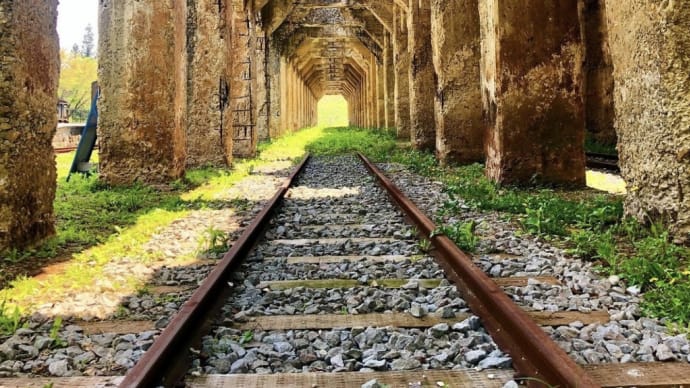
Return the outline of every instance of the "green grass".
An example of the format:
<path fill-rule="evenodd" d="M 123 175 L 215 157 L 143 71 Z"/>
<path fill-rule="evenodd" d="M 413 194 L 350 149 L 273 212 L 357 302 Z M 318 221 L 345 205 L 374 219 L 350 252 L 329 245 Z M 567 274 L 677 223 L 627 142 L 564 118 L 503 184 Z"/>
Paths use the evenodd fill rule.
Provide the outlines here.
<path fill-rule="evenodd" d="M 593 139 L 588 135 L 585 140 L 585 151 L 587 152 L 603 154 L 608 155 L 617 155 L 617 150 L 615 144 L 604 144 L 600 143 Z"/>

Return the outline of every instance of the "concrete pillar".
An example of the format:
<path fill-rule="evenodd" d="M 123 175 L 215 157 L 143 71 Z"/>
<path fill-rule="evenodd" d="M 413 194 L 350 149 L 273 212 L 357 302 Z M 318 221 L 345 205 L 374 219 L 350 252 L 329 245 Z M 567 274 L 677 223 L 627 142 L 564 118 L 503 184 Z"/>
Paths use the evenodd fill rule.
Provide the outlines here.
<path fill-rule="evenodd" d="M 255 54 L 253 38 L 254 32 L 253 20 L 246 11 L 242 0 L 232 0 L 231 4 L 232 18 L 232 30 L 230 37 L 232 43 L 230 55 L 232 59 L 230 95 L 229 103 L 232 114 L 233 142 L 233 155 L 237 157 L 251 157 L 255 154 L 257 142 L 255 109 L 256 97 L 254 86 L 256 76 L 255 71 Z"/>
<path fill-rule="evenodd" d="M 269 38 L 268 43 L 268 67 L 267 71 L 268 77 L 268 85 L 270 101 L 269 110 L 269 135 L 272 139 L 280 136 L 284 127 L 282 123 L 283 101 L 281 97 L 284 89 L 283 83 L 284 81 L 283 67 L 281 65 L 281 58 L 279 50 L 275 41 Z"/>
<path fill-rule="evenodd" d="M 56 108 L 59 65 L 59 50 L 56 30 L 57 0 L 43 1 L 34 0 L 14 1 L 0 0 L 0 93 L 0 253 L 10 248 L 21 248 L 53 234 L 55 230 L 53 208 L 56 183 L 56 171 L 52 141 L 57 123 Z"/>
<path fill-rule="evenodd" d="M 391 35 L 385 32 L 384 37 L 383 62 L 383 77 L 384 111 L 385 121 L 384 126 L 387 128 L 391 128 L 395 127 L 395 102 L 394 98 L 395 86 L 395 68 L 393 62 L 393 44 Z"/>
<path fill-rule="evenodd" d="M 393 37 L 394 62 L 395 74 L 394 101 L 394 112 L 397 135 L 398 139 L 410 140 L 411 135 L 410 128 L 409 82 L 409 72 L 410 58 L 408 50 L 407 25 L 407 15 L 398 6 L 394 6 Z"/>
<path fill-rule="evenodd" d="M 436 134 L 434 126 L 434 100 L 435 84 L 431 45 L 431 32 L 430 28 L 431 20 L 430 0 L 409 0 L 408 31 L 408 46 L 410 54 L 409 78 L 410 126 L 412 147 L 419 150 L 435 150 Z"/>
<path fill-rule="evenodd" d="M 584 118 L 581 88 L 583 55 L 578 18 L 578 0 L 535 0 L 527 2 L 520 0 L 480 0 L 480 15 L 482 23 L 482 87 L 484 112 L 488 127 L 486 172 L 488 177 L 499 182 L 524 184 L 540 182 L 581 185 L 585 183 L 584 136 Z"/>
<path fill-rule="evenodd" d="M 477 0 L 431 0 L 431 30 L 434 67 L 437 79 L 435 102 L 436 145 L 437 156 L 442 163 L 451 162 L 468 163 L 483 161 L 484 125 L 482 118 L 482 112 L 480 78 L 480 63 L 481 59 L 479 10 Z"/>
<path fill-rule="evenodd" d="M 377 90 L 377 102 L 378 114 L 377 112 L 378 119 L 377 128 L 386 128 L 385 95 L 385 70 L 382 64 L 377 63 L 375 67 L 376 71 L 376 76 L 377 80 L 376 84 Z"/>
<path fill-rule="evenodd" d="M 287 130 L 289 125 L 288 100 L 288 95 L 287 93 L 289 81 L 289 74 L 287 66 L 287 59 L 281 56 L 280 59 L 280 100 L 280 111 L 281 113 L 279 117 L 280 121 L 279 130 L 277 133 L 277 137 L 283 135 Z"/>
<path fill-rule="evenodd" d="M 269 80 L 267 72 L 268 70 L 268 48 L 260 17 L 255 19 L 256 21 L 254 31 L 254 42 L 255 58 L 254 60 L 256 72 L 254 79 L 254 87 L 256 103 L 255 107 L 256 127 L 257 141 L 264 141 L 270 139 L 269 117 L 270 111 Z"/>
<path fill-rule="evenodd" d="M 226 163 L 224 141 L 223 136 L 231 136 L 231 119 L 225 112 L 228 100 L 229 84 L 226 75 L 227 45 L 223 37 L 227 36 L 225 14 L 220 12 L 217 5 L 209 2 L 190 2 L 188 6 L 188 28 L 189 39 L 187 47 L 188 62 L 186 150 L 186 166 L 191 167 L 209 164 L 219 166 Z"/>
<path fill-rule="evenodd" d="M 103 0 L 100 4 L 99 32 L 99 57 L 101 96 L 99 104 L 100 178 L 110 184 L 129 184 L 137 181 L 149 183 L 165 183 L 183 176 L 185 160 L 185 122 L 187 85 L 186 26 L 187 12 L 185 3 L 172 1 L 144 2 L 133 0 Z"/>
<path fill-rule="evenodd" d="M 613 95 L 614 88 L 613 71 L 613 66 L 609 49 L 608 32 L 606 21 L 605 0 L 581 0 L 580 22 L 582 31 L 582 39 L 585 46 L 585 77 L 584 88 L 585 114 L 587 135 L 600 144 L 615 145 L 617 140 L 614 125 L 615 117 Z"/>
<path fill-rule="evenodd" d="M 606 5 L 611 53 L 614 68 L 616 124 L 621 171 L 629 187 L 625 207 L 627 213 L 645 221 L 662 219 L 670 224 L 678 239 L 687 240 L 690 236 L 690 168 L 690 61 L 690 8 L 685 1 L 661 2 L 650 0 L 607 0 Z"/>

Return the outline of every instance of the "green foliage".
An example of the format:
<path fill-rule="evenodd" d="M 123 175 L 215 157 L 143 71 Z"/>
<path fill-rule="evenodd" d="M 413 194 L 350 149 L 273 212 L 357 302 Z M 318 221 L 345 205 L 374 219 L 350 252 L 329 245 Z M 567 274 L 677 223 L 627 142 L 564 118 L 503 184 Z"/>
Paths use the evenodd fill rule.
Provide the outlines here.
<path fill-rule="evenodd" d="M 76 122 L 83 122 L 87 118 L 91 103 L 91 83 L 97 80 L 97 73 L 98 63 L 96 59 L 86 56 L 72 54 L 61 51 L 60 56 L 61 62 L 60 77 L 58 91 L 58 98 L 65 100 L 69 103 L 71 112 L 71 121 Z"/>
<path fill-rule="evenodd" d="M 18 307 L 11 308 L 7 305 L 4 299 L 0 304 L 0 336 L 10 335 L 14 332 L 21 327 L 21 316 L 20 311 Z"/>
<path fill-rule="evenodd" d="M 541 203 L 535 206 L 535 208 L 527 207 L 525 209 L 526 216 L 522 219 L 521 224 L 525 230 L 531 233 L 539 235 L 545 234 L 560 235 L 564 235 L 566 231 L 564 226 L 553 211 L 549 211 L 549 203 L 555 202 L 551 199 L 546 202 Z"/>
<path fill-rule="evenodd" d="M 56 317 L 52 324 L 49 336 L 53 341 L 53 346 L 58 347 L 62 347 L 66 346 L 66 342 L 59 337 L 59 333 L 62 326 L 62 318 L 60 317 Z"/>
<path fill-rule="evenodd" d="M 248 343 L 252 341 L 254 335 L 252 331 L 246 330 L 248 331 L 244 331 L 239 341 L 240 344 L 244 344 Z"/>
<path fill-rule="evenodd" d="M 432 236 L 443 234 L 455 242 L 459 248 L 466 252 L 475 252 L 479 242 L 479 238 L 475 234 L 476 223 L 473 220 L 468 222 L 458 222 L 447 225 L 443 225 L 432 232 Z"/>
<path fill-rule="evenodd" d="M 601 154 L 612 155 L 617 155 L 617 150 L 615 144 L 603 144 L 597 141 L 590 136 L 587 136 L 585 140 L 585 151 L 588 152 Z"/>
<path fill-rule="evenodd" d="M 323 156 L 349 154 L 360 151 L 368 155 L 379 155 L 392 153 L 396 147 L 396 143 L 394 137 L 383 131 L 344 127 L 337 128 L 328 128 L 323 130 L 324 136 L 310 143 L 307 147 L 308 151 L 317 156 Z"/>
<path fill-rule="evenodd" d="M 422 252 L 427 253 L 431 251 L 432 247 L 432 246 L 431 242 L 427 239 L 421 239 L 418 243 L 418 247 Z"/>
<path fill-rule="evenodd" d="M 199 250 L 214 254 L 222 254 L 228 251 L 227 238 L 227 233 L 212 226 L 210 226 L 205 230 L 203 235 L 199 243 Z"/>

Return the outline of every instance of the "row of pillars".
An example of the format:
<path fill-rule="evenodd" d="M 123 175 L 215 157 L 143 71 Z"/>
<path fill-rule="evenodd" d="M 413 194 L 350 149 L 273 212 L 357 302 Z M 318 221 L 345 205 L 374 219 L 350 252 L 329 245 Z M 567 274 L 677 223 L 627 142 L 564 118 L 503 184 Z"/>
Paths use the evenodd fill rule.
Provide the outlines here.
<path fill-rule="evenodd" d="M 385 126 L 384 107 L 384 95 L 383 84 L 380 80 L 384 70 L 381 64 L 373 54 L 367 53 L 359 62 L 353 61 L 349 63 L 345 64 L 345 78 L 347 82 L 343 82 L 342 93 L 348 103 L 348 114 L 350 125 L 359 127 L 372 128 L 381 128 Z"/>
<path fill-rule="evenodd" d="M 652 0 L 469 0 L 410 0 L 405 8 L 395 3 L 393 22 L 384 37 L 380 61 L 371 57 L 349 63 L 344 67 L 349 81 L 343 92 L 351 105 L 350 118 L 354 125 L 397 128 L 398 134 L 420 149 L 434 149 L 443 162 L 486 160 L 487 174 L 498 182 L 530 183 L 536 180 L 580 185 L 584 179 L 583 141 L 585 124 L 594 106 L 591 97 L 607 94 L 584 81 L 598 73 L 591 70 L 592 50 L 583 34 L 582 11 L 598 4 L 606 17 L 588 18 L 586 24 L 605 35 L 598 67 L 612 70 L 613 109 L 622 173 L 629 187 L 625 210 L 639 218 L 664 216 L 681 235 L 690 232 L 690 163 L 690 59 L 690 9 L 685 2 L 660 2 Z M 181 176 L 189 162 L 204 163 L 206 153 L 229 164 L 243 141 L 252 153 L 259 134 L 278 135 L 283 126 L 293 129 L 315 121 L 315 97 L 288 63 L 283 71 L 279 52 L 260 31 L 260 23 L 241 0 L 205 2 L 102 0 L 100 6 L 100 101 L 101 176 L 107 183 L 168 182 Z M 56 26 L 57 0 L 0 0 L 0 200 L 0 251 L 37 241 L 54 230 L 52 205 L 55 191 L 55 168 L 51 143 L 55 125 L 55 105 L 59 65 Z"/>
<path fill-rule="evenodd" d="M 519 2 L 436 0 L 409 0 L 406 8 L 394 2 L 391 31 L 385 34 L 383 52 L 383 80 L 386 126 L 395 126 L 399 137 L 410 140 L 414 149 L 435 151 L 441 162 L 469 163 L 486 160 L 488 176 L 497 181 L 508 183 L 525 183 L 537 180 L 554 183 L 584 184 L 584 115 L 582 95 L 582 73 L 583 51 L 578 14 L 578 0 Z"/>
<path fill-rule="evenodd" d="M 284 133 L 295 131 L 302 128 L 316 125 L 317 119 L 317 107 L 318 101 L 312 90 L 308 87 L 292 62 L 285 58 L 281 58 L 280 75 L 281 86 L 280 90 L 282 94 L 280 100 L 282 105 L 281 110 L 281 123 L 280 127 L 284 129 Z"/>
<path fill-rule="evenodd" d="M 410 0 L 406 2 L 392 1 L 393 18 L 384 40 L 383 55 L 386 126 L 395 126 L 400 138 L 409 139 L 415 148 L 435 151 L 441 161 L 465 163 L 485 160 L 487 177 L 501 183 L 530 184 L 535 182 L 581 185 L 585 182 L 584 142 L 586 130 L 602 143 L 617 143 L 623 177 L 627 183 L 626 212 L 642 220 L 663 218 L 681 239 L 690 238 L 690 197 L 682 194 L 690 189 L 690 91 L 690 42 L 690 7 L 684 2 L 657 2 L 649 0 L 469 0 Z"/>

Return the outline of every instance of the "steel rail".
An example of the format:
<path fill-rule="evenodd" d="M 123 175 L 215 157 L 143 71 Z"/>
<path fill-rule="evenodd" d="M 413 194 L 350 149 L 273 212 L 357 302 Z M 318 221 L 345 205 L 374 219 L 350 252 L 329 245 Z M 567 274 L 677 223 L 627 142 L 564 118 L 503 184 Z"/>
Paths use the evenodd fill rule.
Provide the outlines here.
<path fill-rule="evenodd" d="M 134 388 L 146 388 L 162 384 L 168 386 L 174 384 L 179 375 L 172 378 L 168 376 L 182 374 L 186 370 L 181 370 L 177 361 L 182 356 L 186 356 L 190 345 L 195 335 L 205 323 L 211 309 L 218 301 L 218 297 L 226 286 L 227 277 L 238 263 L 245 257 L 259 237 L 270 218 L 271 214 L 279 204 L 297 176 L 306 164 L 309 158 L 308 154 L 286 180 L 272 198 L 246 229 L 187 302 L 183 305 L 164 330 L 133 368 L 128 372 L 119 387 Z"/>
<path fill-rule="evenodd" d="M 586 166 L 589 168 L 594 168 L 607 170 L 615 172 L 620 172 L 619 161 L 618 156 L 614 155 L 586 152 Z"/>
<path fill-rule="evenodd" d="M 433 244 L 437 258 L 449 275 L 456 283 L 472 311 L 480 317 L 484 325 L 501 348 L 512 357 L 513 365 L 521 377 L 527 378 L 528 385 L 542 387 L 545 383 L 551 386 L 584 388 L 589 387 L 599 387 L 586 372 L 571 359 L 520 307 L 515 304 L 501 288 L 473 263 L 471 258 L 457 247 L 454 242 L 445 236 L 431 233 L 437 228 L 433 222 L 409 199 L 374 165 L 363 154 L 357 153 L 362 161 L 397 205 L 413 223 L 421 234 Z"/>

